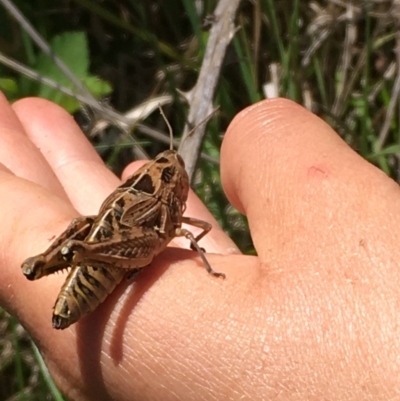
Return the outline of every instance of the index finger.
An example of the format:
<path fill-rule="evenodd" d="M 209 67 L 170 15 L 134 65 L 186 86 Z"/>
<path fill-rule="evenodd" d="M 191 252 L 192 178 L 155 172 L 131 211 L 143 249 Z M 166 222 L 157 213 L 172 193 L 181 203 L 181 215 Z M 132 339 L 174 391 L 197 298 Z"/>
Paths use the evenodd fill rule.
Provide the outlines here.
<path fill-rule="evenodd" d="M 65 110 L 55 104 L 44 99 L 36 98 L 28 98 L 16 102 L 13 107 L 30 139 L 40 150 L 63 186 L 71 202 L 78 211 L 84 215 L 96 214 L 104 199 L 120 184 L 120 180 L 108 169 L 95 150 L 73 119 Z"/>

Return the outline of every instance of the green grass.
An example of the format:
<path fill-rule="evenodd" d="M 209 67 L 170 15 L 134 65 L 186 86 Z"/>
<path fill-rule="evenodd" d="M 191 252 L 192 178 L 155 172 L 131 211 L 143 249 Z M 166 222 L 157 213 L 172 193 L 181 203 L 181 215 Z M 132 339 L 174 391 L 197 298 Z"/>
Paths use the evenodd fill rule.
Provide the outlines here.
<path fill-rule="evenodd" d="M 228 49 L 214 100 L 221 112 L 209 122 L 203 151 L 217 159 L 223 135 L 230 121 L 239 110 L 265 97 L 263 86 L 271 80 L 271 71 L 276 68 L 279 94 L 305 105 L 331 125 L 351 147 L 399 182 L 399 119 L 395 81 L 397 64 L 395 51 L 397 27 L 386 3 L 352 2 L 358 6 L 347 10 L 333 2 L 288 0 L 276 1 L 242 2 L 237 18 L 238 30 Z M 204 18 L 214 10 L 217 1 L 207 0 L 203 1 L 203 12 L 199 15 L 192 0 L 99 3 L 93 0 L 77 0 L 62 7 L 48 0 L 32 3 L 20 0 L 15 2 L 36 28 L 56 48 L 62 47 L 66 60 L 78 46 L 81 55 L 73 67 L 81 80 L 90 84 L 94 94 L 101 95 L 110 93 L 107 100 L 116 110 L 125 111 L 158 94 L 170 93 L 175 101 L 164 109 L 176 134 L 182 132 L 188 108 L 179 93 L 190 89 L 195 83 L 207 43 L 208 32 L 202 29 Z M 61 396 L 56 391 L 26 334 L 16 322 L 3 313 L 1 321 L 2 339 L 0 352 L 0 400 L 60 400 Z M 195 189 L 222 225 L 244 252 L 254 253 L 245 218 L 228 205 L 222 189 L 217 164 L 201 160 L 195 182 Z M 0 51 L 42 73 L 46 73 L 68 86 L 67 82 L 39 52 L 31 39 L 4 11 L 0 16 Z M 41 94 L 59 102 L 75 113 L 89 131 L 95 115 L 88 119 L 77 107 L 77 103 L 0 65 L 0 86 L 11 100 L 30 95 Z M 118 173 L 135 156 L 128 137 L 114 126 L 92 139 L 106 163 Z M 166 146 L 135 131 L 136 137 L 151 158 Z M 151 127 L 164 130 L 165 125 L 157 112 L 145 122 Z M 30 397 L 23 398 L 28 388 Z M 100 87 L 99 82 L 108 83 Z M 101 81 L 93 80 L 96 75 Z"/>

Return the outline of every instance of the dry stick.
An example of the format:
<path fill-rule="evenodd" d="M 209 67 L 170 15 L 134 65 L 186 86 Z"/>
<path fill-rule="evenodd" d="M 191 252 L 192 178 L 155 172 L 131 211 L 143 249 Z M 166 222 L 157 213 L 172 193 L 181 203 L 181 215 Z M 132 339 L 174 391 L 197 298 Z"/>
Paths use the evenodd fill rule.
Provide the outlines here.
<path fill-rule="evenodd" d="M 102 111 L 101 105 L 99 103 L 96 99 L 92 100 L 85 97 L 77 93 L 71 89 L 64 86 L 51 79 L 44 76 L 40 74 L 34 70 L 11 58 L 7 56 L 0 52 L 0 63 L 25 76 L 33 80 L 37 81 L 46 85 L 51 88 L 59 91 L 65 94 L 74 98 L 82 103 L 87 105 L 98 111 Z"/>
<path fill-rule="evenodd" d="M 195 126 L 205 119 L 212 109 L 212 103 L 223 60 L 225 55 L 226 49 L 234 34 L 234 19 L 240 0 L 220 0 L 214 12 L 215 21 L 211 29 L 204 58 L 198 80 L 195 86 L 190 92 L 189 96 L 190 108 L 188 119 L 191 126 Z M 186 126 L 182 139 L 179 151 L 185 162 L 186 167 L 190 180 L 192 179 L 200 152 L 201 145 L 205 130 L 205 125 L 201 125 L 196 131 L 189 135 L 190 127 Z"/>
<path fill-rule="evenodd" d="M 46 77 L 38 73 L 30 68 L 7 56 L 0 52 L 0 63 L 22 74 L 31 79 L 42 83 L 65 94 L 74 98 L 83 104 L 90 107 L 95 110 L 102 113 L 102 117 L 106 127 L 110 122 L 118 121 L 118 125 L 124 130 L 130 130 L 134 125 L 143 133 L 153 139 L 158 140 L 167 144 L 170 142 L 167 136 L 162 133 L 142 124 L 138 124 L 139 118 L 133 118 L 129 117 L 130 112 L 127 112 L 126 115 L 119 113 L 109 108 L 105 110 L 101 103 L 94 99 L 93 100 L 76 93 L 72 90 L 61 85 L 53 80 Z M 178 141 L 174 141 L 174 145 L 177 147 L 180 143 Z M 216 160 L 211 158 L 215 164 Z"/>
<path fill-rule="evenodd" d="M 77 93 L 75 91 L 60 84 L 51 79 L 44 76 L 19 62 L 0 52 L 0 64 L 5 65 L 13 70 L 18 72 L 31 79 L 44 84 L 51 88 L 58 90 L 63 93 L 74 98 L 83 104 L 88 106 L 97 111 L 102 113 L 102 118 L 104 119 L 108 118 L 111 122 L 118 121 L 119 125 L 124 129 L 130 129 L 139 120 L 126 117 L 126 116 L 115 111 L 110 108 L 104 108 L 101 103 L 94 98 L 88 98 Z M 164 141 L 165 143 L 169 143 L 168 139 L 163 140 L 164 135 L 162 134 L 157 135 L 146 131 L 145 134 L 151 137 Z"/>

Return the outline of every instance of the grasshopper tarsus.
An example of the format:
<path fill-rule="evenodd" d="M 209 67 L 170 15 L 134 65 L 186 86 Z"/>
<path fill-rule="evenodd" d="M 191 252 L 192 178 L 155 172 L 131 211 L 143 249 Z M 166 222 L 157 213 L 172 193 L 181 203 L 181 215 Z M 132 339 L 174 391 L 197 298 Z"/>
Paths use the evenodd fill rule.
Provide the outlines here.
<path fill-rule="evenodd" d="M 212 269 L 210 270 L 212 271 L 208 271 L 210 274 L 216 277 L 220 277 L 224 279 L 226 278 L 226 277 L 225 273 L 219 272 L 217 272 Z"/>
<path fill-rule="evenodd" d="M 210 265 L 207 260 L 206 263 L 204 261 L 207 259 L 203 258 L 204 256 L 204 255 L 200 255 L 202 258 L 203 262 L 208 273 L 213 276 L 218 278 L 219 277 L 225 279 L 226 277 L 225 273 L 219 272 L 216 271 L 212 269 L 211 265 Z"/>
<path fill-rule="evenodd" d="M 202 253 L 199 253 L 205 267 L 208 273 L 213 276 L 218 278 L 219 277 L 225 279 L 226 277 L 225 273 L 215 271 L 211 266 L 205 257 L 206 256 Z"/>

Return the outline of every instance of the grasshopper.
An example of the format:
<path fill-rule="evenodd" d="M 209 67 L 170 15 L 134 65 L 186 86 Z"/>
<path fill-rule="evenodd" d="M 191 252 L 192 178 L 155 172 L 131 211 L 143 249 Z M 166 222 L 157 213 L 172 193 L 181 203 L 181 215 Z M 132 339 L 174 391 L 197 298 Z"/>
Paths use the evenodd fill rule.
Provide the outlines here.
<path fill-rule="evenodd" d="M 215 272 L 207 261 L 203 249 L 199 247 L 198 241 L 210 231 L 211 225 L 205 221 L 183 216 L 189 191 L 189 180 L 182 157 L 172 149 L 172 139 L 170 149 L 161 153 L 140 168 L 104 200 L 97 216 L 82 216 L 74 219 L 63 233 L 58 236 L 44 253 L 26 259 L 22 265 L 23 274 L 31 281 L 65 269 L 71 269 L 56 300 L 53 310 L 52 324 L 55 329 L 65 329 L 95 309 L 115 288 L 127 274 L 131 277 L 150 264 L 155 256 L 164 250 L 173 238 L 183 236 L 190 241 L 192 249 L 198 252 L 207 271 L 212 275 L 218 277 L 226 277 L 223 273 Z M 201 233 L 195 237 L 190 231 L 182 227 L 183 222 L 202 229 Z"/>

